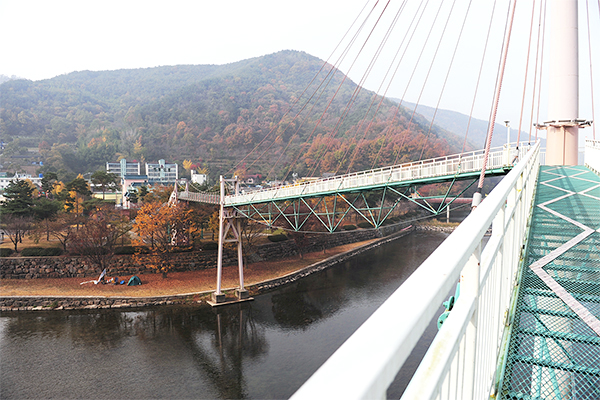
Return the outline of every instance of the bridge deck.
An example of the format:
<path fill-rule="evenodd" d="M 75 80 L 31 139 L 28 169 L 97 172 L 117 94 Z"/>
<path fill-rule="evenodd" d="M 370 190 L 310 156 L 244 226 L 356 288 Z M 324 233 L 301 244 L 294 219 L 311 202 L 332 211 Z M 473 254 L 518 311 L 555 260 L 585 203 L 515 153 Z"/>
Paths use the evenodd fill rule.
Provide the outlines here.
<path fill-rule="evenodd" d="M 596 399 L 600 397 L 600 177 L 585 167 L 559 167 L 543 166 L 540 172 L 527 250 L 521 272 L 521 279 L 500 390 L 501 399 L 534 398 L 561 398 Z"/>
<path fill-rule="evenodd" d="M 318 197 L 341 193 L 351 193 L 374 190 L 389 187 L 408 186 L 412 184 L 425 184 L 477 178 L 484 164 L 484 149 L 472 152 L 431 159 L 343 175 L 300 184 L 283 186 L 224 196 L 223 200 L 226 207 L 248 205 L 303 198 Z M 530 146 L 526 143 L 520 143 L 518 152 L 514 145 L 491 149 L 486 167 L 486 175 L 490 176 L 499 175 L 504 175 L 512 169 L 512 163 L 515 156 L 523 157 L 526 153 Z M 180 192 L 178 196 L 180 200 L 219 204 L 220 197 L 216 194 L 185 192 Z"/>

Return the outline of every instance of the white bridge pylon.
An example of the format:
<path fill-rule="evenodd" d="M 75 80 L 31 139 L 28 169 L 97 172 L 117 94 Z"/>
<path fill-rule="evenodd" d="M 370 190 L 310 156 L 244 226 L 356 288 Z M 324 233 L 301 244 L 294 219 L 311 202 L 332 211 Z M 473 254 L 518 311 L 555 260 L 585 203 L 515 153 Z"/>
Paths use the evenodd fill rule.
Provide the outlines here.
<path fill-rule="evenodd" d="M 209 302 L 212 306 L 227 303 L 226 295 L 222 291 L 223 251 L 224 243 L 237 243 L 237 248 L 239 279 L 239 287 L 236 291 L 236 296 L 238 301 L 251 300 L 248 292 L 244 287 L 243 262 L 242 237 L 241 224 L 240 218 L 242 218 L 235 209 L 225 209 L 223 200 L 225 196 L 225 183 L 228 182 L 234 183 L 235 193 L 239 193 L 239 182 L 237 177 L 226 179 L 222 175 L 220 178 L 220 197 L 219 224 L 218 249 L 217 266 L 217 285 L 216 290 L 211 297 L 212 302 Z M 230 231 L 233 238 L 228 238 Z"/>
<path fill-rule="evenodd" d="M 339 193 L 373 190 L 385 187 L 399 186 L 407 183 L 424 181 L 435 178 L 458 178 L 467 177 L 480 172 L 484 162 L 484 149 L 470 152 L 397 165 L 332 177 L 304 183 L 263 189 L 249 192 L 226 195 L 221 199 L 218 194 L 198 193 L 186 191 L 180 192 L 178 196 L 180 200 L 206 203 L 211 204 L 220 204 L 222 199 L 224 207 L 235 207 L 254 204 L 293 199 L 324 196 Z M 524 156 L 530 147 L 529 143 L 523 142 L 517 148 L 516 143 L 491 149 L 486 170 L 486 174 L 506 174 L 512 167 L 516 160 Z"/>

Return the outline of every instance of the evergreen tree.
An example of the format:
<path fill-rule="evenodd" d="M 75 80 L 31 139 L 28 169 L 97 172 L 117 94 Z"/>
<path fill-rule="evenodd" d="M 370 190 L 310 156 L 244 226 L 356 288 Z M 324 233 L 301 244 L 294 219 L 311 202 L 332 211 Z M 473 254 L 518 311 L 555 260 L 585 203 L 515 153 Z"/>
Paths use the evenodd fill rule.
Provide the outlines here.
<path fill-rule="evenodd" d="M 33 204 L 34 206 L 33 193 L 34 189 L 25 181 L 21 180 L 17 180 L 11 182 L 5 190 L 4 196 L 6 200 L 3 201 L 0 206 L 0 213 L 5 214 L 11 214 L 15 216 L 23 217 L 31 215 Z"/>
<path fill-rule="evenodd" d="M 114 191 L 118 185 L 119 179 L 116 174 L 110 173 L 106 172 L 108 171 L 102 170 L 98 170 L 91 175 L 91 179 L 92 183 L 96 185 L 101 185 L 103 197 L 103 201 L 105 198 L 105 193 L 106 189 L 111 190 L 109 191 Z"/>

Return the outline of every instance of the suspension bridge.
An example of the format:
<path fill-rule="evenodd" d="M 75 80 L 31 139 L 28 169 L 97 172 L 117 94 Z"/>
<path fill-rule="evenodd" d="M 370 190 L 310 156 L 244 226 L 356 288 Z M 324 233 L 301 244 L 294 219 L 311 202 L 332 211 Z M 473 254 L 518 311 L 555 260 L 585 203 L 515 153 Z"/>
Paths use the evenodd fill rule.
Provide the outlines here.
<path fill-rule="evenodd" d="M 551 31 L 552 63 L 547 122 L 534 123 L 531 105 L 531 128 L 547 130 L 547 146 L 545 154 L 536 140 L 490 148 L 517 1 L 511 0 L 508 8 L 504 39 L 485 150 L 386 167 L 302 183 L 246 192 L 242 191 L 236 177 L 220 179 L 220 195 L 185 191 L 172 193 L 175 199 L 220 205 L 220 225 L 216 291 L 213 295 L 214 305 L 226 302 L 221 289 L 222 251 L 224 242 L 237 242 L 240 284 L 236 292 L 240 301 L 249 298 L 244 287 L 240 220 L 247 217 L 271 226 L 284 223 L 291 230 L 302 231 L 310 217 L 319 221 L 326 232 L 334 232 L 350 210 L 377 228 L 382 225 L 401 200 L 412 201 L 436 215 L 458 199 L 470 185 L 479 182 L 471 213 L 402 286 L 368 319 L 294 395 L 293 399 L 336 398 L 386 398 L 386 392 L 442 303 L 460 282 L 460 295 L 448 304 L 448 315 L 401 398 L 412 399 L 600 399 L 600 195 L 600 140 L 586 140 L 584 166 L 578 166 L 578 130 L 593 123 L 579 118 L 578 11 L 576 0 L 560 0 L 552 3 L 553 26 Z M 436 209 L 418 194 L 418 187 L 433 183 L 451 183 L 460 181 L 472 182 L 461 187 L 458 194 L 447 191 Z M 543 48 L 546 2 L 541 2 L 537 12 L 535 0 L 531 12 L 530 48 L 533 28 L 538 25 L 538 49 Z M 505 176 L 481 203 L 479 199 L 484 176 Z M 534 80 L 532 98 L 539 103 L 541 89 Z M 591 68 L 591 40 L 588 10 L 588 40 Z M 536 63 L 544 58 L 536 55 L 535 73 L 542 74 Z M 526 91 L 524 87 L 520 113 L 522 118 Z M 234 188 L 227 194 L 225 188 L 229 182 Z M 491 237 L 483 239 L 491 227 Z"/>

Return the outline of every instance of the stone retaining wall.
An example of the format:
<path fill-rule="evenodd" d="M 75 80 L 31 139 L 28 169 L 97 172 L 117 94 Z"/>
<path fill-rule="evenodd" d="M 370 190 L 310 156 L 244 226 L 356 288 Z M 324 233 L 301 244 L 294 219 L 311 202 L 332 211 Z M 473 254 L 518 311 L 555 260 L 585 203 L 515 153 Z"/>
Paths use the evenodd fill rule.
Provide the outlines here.
<path fill-rule="evenodd" d="M 455 229 L 457 227 L 451 226 L 441 226 L 421 225 L 417 225 L 415 230 L 422 231 L 434 231 L 439 232 L 452 233 Z"/>
<path fill-rule="evenodd" d="M 86 259 L 81 257 L 12 257 L 0 259 L 0 279 L 20 279 L 86 277 L 98 277 L 101 271 L 99 267 L 90 264 Z M 172 267 L 171 271 L 179 272 L 211 268 L 216 267 L 216 251 L 200 252 L 178 253 L 168 255 Z M 111 260 L 110 275 L 122 276 L 157 272 L 157 270 L 145 263 L 143 257 L 138 259 L 130 255 L 118 255 Z M 237 261 L 228 251 L 224 257 L 224 264 L 227 265 Z"/>
<path fill-rule="evenodd" d="M 12 257 L 0 258 L 0 279 L 67 278 L 71 277 L 88 278 L 97 278 L 101 272 L 100 268 L 90 264 L 85 258 L 72 256 L 59 256 L 57 257 Z M 329 234 L 310 235 L 302 251 L 306 253 L 385 236 L 402 228 L 402 224 L 376 229 L 348 231 Z M 215 250 L 168 254 L 170 271 L 177 272 L 216 268 L 217 252 Z M 128 276 L 138 274 L 155 273 L 158 272 L 144 261 L 144 256 L 136 257 L 129 255 L 117 255 L 111 261 L 110 276 Z M 257 247 L 255 255 L 249 261 L 253 262 L 274 260 L 299 255 L 299 249 L 294 239 L 281 242 L 265 244 Z M 237 264 L 237 253 L 224 251 L 223 265 Z"/>
<path fill-rule="evenodd" d="M 88 309 L 92 310 L 120 308 L 135 308 L 164 305 L 179 304 L 192 304 L 201 302 L 200 297 L 206 296 L 210 292 L 200 292 L 169 296 L 135 298 L 97 297 L 87 296 L 67 297 L 33 296 L 20 297 L 16 296 L 6 296 L 0 297 L 0 311 L 28 311 Z M 295 281 L 344 261 L 358 254 L 392 241 L 404 236 L 413 231 L 414 227 L 394 233 L 388 237 L 344 253 L 333 256 L 300 270 L 282 277 L 251 285 L 245 287 L 253 294 L 258 294 Z"/>
<path fill-rule="evenodd" d="M 38 311 L 88 309 L 92 310 L 103 309 L 128 308 L 136 308 L 184 303 L 200 302 L 194 299 L 195 295 L 182 295 L 180 296 L 170 296 L 152 297 L 134 298 L 94 297 L 59 297 L 37 296 L 20 297 L 12 296 L 0 297 L 0 311 Z"/>

